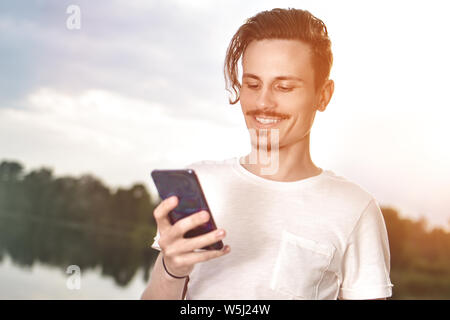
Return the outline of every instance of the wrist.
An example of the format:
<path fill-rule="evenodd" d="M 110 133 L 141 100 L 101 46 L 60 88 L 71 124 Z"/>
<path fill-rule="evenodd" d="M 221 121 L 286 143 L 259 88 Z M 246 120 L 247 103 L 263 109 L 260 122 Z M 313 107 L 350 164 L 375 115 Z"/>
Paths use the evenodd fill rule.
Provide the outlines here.
<path fill-rule="evenodd" d="M 163 271 L 167 280 L 174 281 L 185 280 L 190 276 L 188 275 L 176 275 L 170 271 L 168 269 L 166 264 L 165 263 L 164 256 L 162 256 Z"/>
<path fill-rule="evenodd" d="M 182 278 L 182 279 L 175 278 L 171 276 L 163 269 L 162 271 L 163 275 L 163 278 L 165 282 L 170 283 L 177 284 L 175 283 L 180 283 L 184 282 L 186 278 Z"/>

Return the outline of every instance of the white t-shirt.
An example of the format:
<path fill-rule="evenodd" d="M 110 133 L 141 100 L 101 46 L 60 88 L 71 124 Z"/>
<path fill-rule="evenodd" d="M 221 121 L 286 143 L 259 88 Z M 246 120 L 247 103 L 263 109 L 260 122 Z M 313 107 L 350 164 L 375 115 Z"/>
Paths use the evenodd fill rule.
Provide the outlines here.
<path fill-rule="evenodd" d="M 392 285 L 390 281 L 390 254 L 386 228 L 380 208 L 373 196 L 358 185 L 329 170 L 322 170 L 321 174 L 305 179 L 292 182 L 279 182 L 260 177 L 246 170 L 239 162 L 239 156 L 222 161 L 201 161 L 185 166 L 196 172 L 217 226 L 226 230 L 227 235 L 222 242 L 231 246 L 231 252 L 218 258 L 196 264 L 190 276 L 186 299 L 355 299 L 372 299 L 392 296 Z M 161 251 L 158 244 L 159 231 L 157 231 L 152 247 Z"/>

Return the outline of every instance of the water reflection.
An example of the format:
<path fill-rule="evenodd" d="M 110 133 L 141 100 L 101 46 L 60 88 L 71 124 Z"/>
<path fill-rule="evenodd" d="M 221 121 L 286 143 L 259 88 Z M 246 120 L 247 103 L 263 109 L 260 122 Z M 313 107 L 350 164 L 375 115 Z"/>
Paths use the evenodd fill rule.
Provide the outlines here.
<path fill-rule="evenodd" d="M 134 280 L 144 284 L 148 281 L 150 270 L 156 258 L 157 252 L 149 246 L 153 236 L 152 232 L 146 234 L 137 232 L 129 233 L 110 229 L 71 223 L 55 222 L 48 219 L 32 219 L 28 217 L 0 212 L 0 268 L 3 264 L 2 276 L 5 276 L 5 268 L 11 273 L 14 265 L 30 272 L 36 268 L 51 270 L 56 278 L 66 279 L 69 275 L 65 274 L 68 265 L 78 265 L 82 271 L 83 279 L 89 274 L 96 274 L 101 277 L 111 279 L 117 287 L 124 288 Z M 15 289 L 3 282 L 0 291 L 2 297 L 8 297 L 7 291 Z M 22 298 L 30 298 L 37 292 L 27 292 Z M 36 291 L 42 290 L 42 288 L 36 287 Z M 130 299 L 139 298 L 133 295 Z M 39 277 L 39 273 L 34 276 Z M 66 288 L 64 284 L 61 288 Z M 139 275 L 140 279 L 136 280 Z"/>
<path fill-rule="evenodd" d="M 143 281 L 143 270 L 139 270 L 131 281 L 127 286 L 123 287 L 118 286 L 111 277 L 102 277 L 100 274 L 100 268 L 92 269 L 81 273 L 81 286 L 79 290 L 68 290 L 67 285 L 68 276 L 61 268 L 42 264 L 38 262 L 34 263 L 32 268 L 24 267 L 20 267 L 14 264 L 9 256 L 4 256 L 2 262 L 0 262 L 0 300 L 11 299 L 120 299 L 139 299 L 146 285 Z"/>

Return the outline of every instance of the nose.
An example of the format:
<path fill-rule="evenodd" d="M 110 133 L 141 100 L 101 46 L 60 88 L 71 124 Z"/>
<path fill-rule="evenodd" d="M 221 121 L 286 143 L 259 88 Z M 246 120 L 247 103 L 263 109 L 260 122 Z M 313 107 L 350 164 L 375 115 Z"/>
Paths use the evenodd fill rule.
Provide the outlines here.
<path fill-rule="evenodd" d="M 275 107 L 276 105 L 274 100 L 273 97 L 272 91 L 270 87 L 266 87 L 261 89 L 256 101 L 256 106 L 260 109 L 270 109 Z"/>

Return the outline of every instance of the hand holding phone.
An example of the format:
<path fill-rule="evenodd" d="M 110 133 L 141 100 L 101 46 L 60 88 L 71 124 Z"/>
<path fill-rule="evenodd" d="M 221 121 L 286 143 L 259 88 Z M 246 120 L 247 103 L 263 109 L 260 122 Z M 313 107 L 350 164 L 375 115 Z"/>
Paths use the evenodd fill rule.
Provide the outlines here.
<path fill-rule="evenodd" d="M 196 182 L 192 185 L 185 179 L 187 175 L 198 180 L 192 170 L 186 174 L 186 170 L 153 170 L 152 177 L 163 201 L 154 209 L 154 215 L 160 235 L 159 243 L 165 258 L 166 266 L 171 273 L 181 276 L 189 274 L 196 263 L 219 257 L 231 251 L 229 246 L 223 246 L 222 240 L 225 236 L 225 230 L 217 229 L 203 194 Z"/>
<path fill-rule="evenodd" d="M 208 212 L 204 211 L 197 212 L 183 219 L 172 225 L 168 216 L 171 211 L 178 205 L 178 200 L 175 196 L 164 200 L 155 208 L 154 213 L 160 235 L 159 244 L 164 255 L 166 266 L 172 274 L 179 276 L 184 276 L 190 274 L 195 264 L 222 256 L 231 251 L 228 245 L 224 246 L 222 250 L 203 250 L 195 253 L 195 250 L 217 242 L 225 237 L 225 232 L 219 234 L 220 231 L 225 231 L 220 229 L 211 231 L 205 234 L 190 238 L 184 238 L 183 235 L 188 231 L 200 226 L 209 220 L 209 216 Z"/>
<path fill-rule="evenodd" d="M 194 170 L 190 169 L 184 169 L 180 170 L 153 170 L 151 175 L 159 194 L 162 200 L 174 195 L 178 198 L 179 202 L 178 206 L 169 213 L 170 222 L 174 224 L 178 221 L 196 212 L 203 210 L 211 213 L 198 178 Z M 213 230 L 217 229 L 212 214 L 210 219 L 203 224 L 194 229 L 187 232 L 184 237 L 189 238 L 204 234 Z M 203 248 L 208 250 L 221 249 L 223 246 L 222 240 L 207 246 Z"/>

